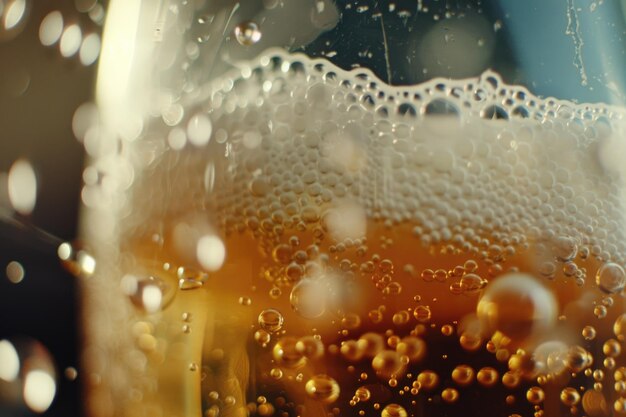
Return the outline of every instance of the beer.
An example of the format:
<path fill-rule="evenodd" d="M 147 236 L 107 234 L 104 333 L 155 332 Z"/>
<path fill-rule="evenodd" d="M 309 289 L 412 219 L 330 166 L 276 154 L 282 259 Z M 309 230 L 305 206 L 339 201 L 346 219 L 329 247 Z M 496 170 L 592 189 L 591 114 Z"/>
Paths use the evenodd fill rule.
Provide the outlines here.
<path fill-rule="evenodd" d="M 623 166 L 614 155 L 622 150 L 623 110 L 606 106 L 589 106 L 535 97 L 522 87 L 505 85 L 496 73 L 487 72 L 478 78 L 456 81 L 439 79 L 411 87 L 390 87 L 365 70 L 344 71 L 323 60 L 274 49 L 198 90 L 185 106 L 185 120 L 173 127 L 158 121 L 147 127 L 141 140 L 124 145 L 112 171 L 116 187 L 94 182 L 91 225 L 101 279 L 92 279 L 85 303 L 88 343 L 85 355 L 92 415 L 165 416 L 505 416 L 618 415 L 626 412 L 626 364 L 621 353 L 626 327 L 623 298 L 624 285 Z M 115 224 L 93 221 L 109 209 Z"/>

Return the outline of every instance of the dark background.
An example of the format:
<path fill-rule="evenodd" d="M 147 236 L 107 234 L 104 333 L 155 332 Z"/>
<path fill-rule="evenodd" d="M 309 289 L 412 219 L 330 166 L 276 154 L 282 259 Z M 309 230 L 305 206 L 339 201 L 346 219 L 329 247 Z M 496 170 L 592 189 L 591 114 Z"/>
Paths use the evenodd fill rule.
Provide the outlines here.
<path fill-rule="evenodd" d="M 13 216 L 28 225 L 34 225 L 63 240 L 73 240 L 77 233 L 77 222 L 83 160 L 83 148 L 73 135 L 71 126 L 73 111 L 92 96 L 96 65 L 83 66 L 77 56 L 66 58 L 61 56 L 58 46 L 44 47 L 39 40 L 39 27 L 43 18 L 53 10 L 61 10 L 66 25 L 76 23 L 81 27 L 83 34 L 102 31 L 100 26 L 94 23 L 87 14 L 77 10 L 89 2 L 39 0 L 28 2 L 27 14 L 17 29 L 8 33 L 0 23 L 0 173 L 7 173 L 13 162 L 19 158 L 27 159 L 35 169 L 38 183 L 37 203 L 30 217 Z M 6 222 L 7 212 L 0 211 L 0 333 L 0 339 L 19 340 L 25 336 L 41 342 L 49 351 L 55 362 L 57 377 L 57 396 L 44 416 L 74 417 L 82 415 L 79 386 L 81 372 L 73 382 L 64 376 L 64 370 L 68 367 L 78 368 L 79 330 L 77 308 L 78 293 L 75 279 L 59 265 L 55 241 L 39 239 L 26 229 L 14 227 Z M 0 398 L 0 416 L 5 417 L 36 415 L 23 406 Z M 6 264 L 15 260 L 24 267 L 25 277 L 20 283 L 14 284 L 5 277 Z"/>

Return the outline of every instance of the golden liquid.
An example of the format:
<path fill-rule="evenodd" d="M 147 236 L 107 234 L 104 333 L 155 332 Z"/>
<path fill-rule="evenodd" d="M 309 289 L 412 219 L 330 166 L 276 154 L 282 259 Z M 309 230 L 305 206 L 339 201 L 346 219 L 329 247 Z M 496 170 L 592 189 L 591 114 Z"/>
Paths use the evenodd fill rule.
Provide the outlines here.
<path fill-rule="evenodd" d="M 305 230 L 286 227 L 280 236 L 269 233 L 236 232 L 225 238 L 227 262 L 198 289 L 180 291 L 157 325 L 168 330 L 161 342 L 165 345 L 166 361 L 154 364 L 160 388 L 151 400 L 173 413 L 180 412 L 180 404 L 189 404 L 189 415 L 260 415 L 265 416 L 390 415 L 436 416 L 501 415 L 607 415 L 619 397 L 613 386 L 624 376 L 615 371 L 625 364 L 615 351 L 601 351 L 606 341 L 620 345 L 611 326 L 623 308 L 621 297 L 604 297 L 591 282 L 581 287 L 563 272 L 564 262 L 553 262 L 558 269 L 551 280 L 540 275 L 537 249 L 546 250 L 531 242 L 499 246 L 493 238 L 490 246 L 467 252 L 450 244 L 422 246 L 409 224 L 385 225 L 383 221 L 369 220 L 366 237 L 338 244 L 325 234 L 323 221 L 306 224 Z M 476 317 L 478 302 L 487 287 L 512 270 L 530 275 L 531 291 L 544 289 L 555 296 L 559 314 L 553 326 L 540 330 L 545 306 L 529 304 L 524 296 L 509 295 L 503 302 L 514 307 L 505 318 L 515 322 L 508 335 L 496 334 Z M 151 242 L 136 251 L 138 258 L 168 263 L 168 270 L 183 263 L 166 234 L 162 246 Z M 314 282 L 323 295 L 312 294 L 323 306 L 308 306 L 309 318 L 297 312 L 298 301 L 289 295 L 304 281 Z M 563 342 L 568 351 L 554 351 L 552 359 L 531 358 L 538 345 L 554 340 Z M 579 255 L 573 261 L 580 268 L 595 272 L 599 262 Z M 578 367 L 575 346 L 587 351 L 586 365 Z M 582 338 L 583 327 L 592 325 L 596 333 L 593 341 Z M 603 318 L 594 317 L 594 308 L 612 302 Z M 281 324 L 270 314 L 259 318 L 268 308 L 280 312 Z M 514 358 L 526 358 L 521 370 Z M 477 276 L 483 280 L 480 284 L 466 278 Z M 163 389 L 176 379 L 176 387 Z"/>
<path fill-rule="evenodd" d="M 111 258 L 100 254 L 104 287 L 90 291 L 101 302 L 92 306 L 94 350 L 91 362 L 90 409 L 97 416 L 354 416 L 415 417 L 616 415 L 626 409 L 626 371 L 621 347 L 626 330 L 622 292 L 626 276 L 619 264 L 624 256 L 617 180 L 588 147 L 595 131 L 555 116 L 544 125 L 534 119 L 486 120 L 469 111 L 463 116 L 407 118 L 373 110 L 366 96 L 377 85 L 352 77 L 345 84 L 314 69 L 310 61 L 308 77 L 277 64 L 258 77 L 242 80 L 209 96 L 215 106 L 199 125 L 213 127 L 209 144 L 162 150 L 163 129 L 159 127 L 139 147 L 138 168 L 118 218 L 118 240 L 110 244 Z M 493 90 L 493 83 L 483 82 L 495 101 L 508 93 L 514 106 L 517 92 Z M 199 256 L 199 242 L 207 236 L 222 243 Z M 477 96 L 461 85 L 457 106 Z M 438 98 L 443 87 L 419 90 Z M 125 376 L 118 388 L 113 382 L 115 375 Z M 105 307 L 106 296 L 116 309 Z M 402 97 L 395 89 L 388 96 Z"/>

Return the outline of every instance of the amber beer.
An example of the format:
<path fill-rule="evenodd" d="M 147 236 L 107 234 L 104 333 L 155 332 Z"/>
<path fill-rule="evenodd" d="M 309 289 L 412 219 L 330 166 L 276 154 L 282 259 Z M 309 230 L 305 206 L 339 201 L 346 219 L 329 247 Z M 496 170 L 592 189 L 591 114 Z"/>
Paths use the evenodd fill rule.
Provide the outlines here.
<path fill-rule="evenodd" d="M 481 416 L 608 416 L 626 413 L 626 372 L 622 350 L 626 326 L 622 293 L 626 282 L 624 270 L 623 166 L 612 156 L 621 150 L 622 110 L 603 106 L 592 107 L 536 98 L 523 88 L 505 85 L 494 72 L 462 81 L 438 80 L 414 87 L 389 87 L 367 71 L 346 72 L 325 61 L 273 50 L 202 88 L 185 107 L 186 119 L 173 127 L 159 122 L 146 127 L 141 138 L 124 146 L 118 172 L 122 183 L 105 206 L 89 209 L 85 219 L 99 225 L 90 232 L 99 262 L 98 274 L 88 284 L 85 308 L 87 343 L 84 358 L 90 415 L 98 416 L 379 416 L 386 417 Z M 111 223 L 94 222 L 106 214 L 114 217 Z"/>

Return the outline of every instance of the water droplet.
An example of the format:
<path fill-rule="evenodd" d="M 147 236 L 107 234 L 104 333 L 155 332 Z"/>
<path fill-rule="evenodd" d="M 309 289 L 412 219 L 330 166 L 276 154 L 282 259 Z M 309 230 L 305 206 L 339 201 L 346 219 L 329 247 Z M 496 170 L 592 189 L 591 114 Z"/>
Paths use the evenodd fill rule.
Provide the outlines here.
<path fill-rule="evenodd" d="M 235 37 L 238 43 L 244 46 L 250 46 L 256 44 L 261 38 L 262 34 L 257 24 L 251 21 L 246 21 L 237 25 L 234 30 Z"/>
<path fill-rule="evenodd" d="M 305 388 L 307 395 L 311 398 L 324 404 L 329 404 L 334 402 L 338 399 L 340 392 L 340 386 L 334 379 L 327 375 L 323 374 L 319 374 L 314 376 L 306 383 Z"/>

